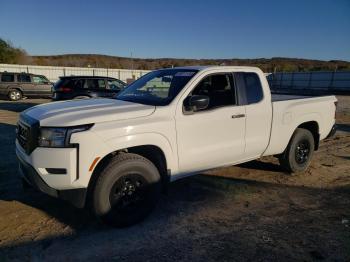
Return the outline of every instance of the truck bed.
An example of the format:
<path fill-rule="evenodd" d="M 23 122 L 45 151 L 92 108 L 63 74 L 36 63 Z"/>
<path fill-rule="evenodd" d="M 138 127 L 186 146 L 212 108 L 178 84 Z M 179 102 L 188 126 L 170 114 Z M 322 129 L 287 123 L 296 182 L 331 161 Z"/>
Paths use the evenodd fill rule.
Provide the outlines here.
<path fill-rule="evenodd" d="M 271 98 L 272 102 L 276 102 L 280 101 L 291 100 L 307 98 L 311 98 L 314 96 L 297 95 L 281 94 L 271 94 Z"/>
<path fill-rule="evenodd" d="M 274 155 L 282 153 L 288 144 L 289 141 L 297 127 L 301 124 L 311 122 L 317 123 L 317 132 L 319 135 L 319 139 L 324 139 L 330 132 L 334 123 L 335 104 L 333 103 L 337 101 L 335 96 L 314 96 L 279 94 L 271 94 L 272 106 L 272 113 L 273 117 L 272 122 L 269 146 L 263 155 Z"/>

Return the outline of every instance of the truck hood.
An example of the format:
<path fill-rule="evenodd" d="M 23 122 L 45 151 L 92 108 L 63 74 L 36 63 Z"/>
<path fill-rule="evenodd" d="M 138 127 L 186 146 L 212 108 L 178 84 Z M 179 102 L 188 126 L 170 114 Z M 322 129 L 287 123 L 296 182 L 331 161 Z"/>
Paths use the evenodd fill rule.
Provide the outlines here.
<path fill-rule="evenodd" d="M 72 126 L 85 124 L 119 120 L 130 119 L 151 115 L 155 111 L 155 106 L 151 106 L 113 99 L 87 99 L 49 103 L 32 107 L 22 113 L 40 121 L 40 126 Z"/>

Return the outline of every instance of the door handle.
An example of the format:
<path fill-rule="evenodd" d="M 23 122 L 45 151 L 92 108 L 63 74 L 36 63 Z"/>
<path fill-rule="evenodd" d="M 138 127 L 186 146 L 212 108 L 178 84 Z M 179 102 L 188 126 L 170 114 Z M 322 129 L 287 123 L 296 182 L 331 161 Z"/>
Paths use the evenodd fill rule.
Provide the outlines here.
<path fill-rule="evenodd" d="M 245 116 L 245 114 L 239 114 L 235 115 L 232 115 L 232 117 L 233 119 L 238 118 L 244 118 Z"/>

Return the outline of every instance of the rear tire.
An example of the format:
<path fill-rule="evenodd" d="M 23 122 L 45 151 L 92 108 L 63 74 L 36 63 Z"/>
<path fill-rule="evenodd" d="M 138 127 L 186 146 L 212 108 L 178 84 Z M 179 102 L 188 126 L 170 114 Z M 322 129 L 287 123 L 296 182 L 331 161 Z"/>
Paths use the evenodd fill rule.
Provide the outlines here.
<path fill-rule="evenodd" d="M 154 207 L 159 197 L 161 190 L 161 182 L 158 170 L 149 160 L 139 155 L 128 153 L 121 153 L 112 159 L 108 165 L 104 168 L 97 179 L 95 186 L 92 192 L 92 210 L 95 215 L 100 218 L 103 222 L 116 227 L 123 227 L 132 225 L 141 221 L 149 214 Z"/>
<path fill-rule="evenodd" d="M 311 161 L 312 156 L 314 151 L 314 146 L 315 142 L 312 133 L 308 130 L 301 128 L 297 128 L 292 137 L 285 151 L 279 158 L 280 165 L 288 172 L 292 173 L 301 172 L 305 171 L 308 167 Z"/>
<path fill-rule="evenodd" d="M 23 96 L 21 91 L 17 89 L 11 89 L 8 94 L 8 96 L 9 100 L 13 101 L 17 101 L 22 99 Z"/>

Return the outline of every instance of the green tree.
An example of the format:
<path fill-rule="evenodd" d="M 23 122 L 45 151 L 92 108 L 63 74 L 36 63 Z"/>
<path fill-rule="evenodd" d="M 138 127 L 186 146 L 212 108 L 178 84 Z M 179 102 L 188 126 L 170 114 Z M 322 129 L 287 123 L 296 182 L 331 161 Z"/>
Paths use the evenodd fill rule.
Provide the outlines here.
<path fill-rule="evenodd" d="M 15 48 L 11 43 L 0 38 L 0 63 L 4 63 L 13 64 L 26 62 L 28 58 L 26 52 L 23 50 L 19 48 Z"/>

